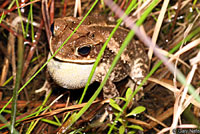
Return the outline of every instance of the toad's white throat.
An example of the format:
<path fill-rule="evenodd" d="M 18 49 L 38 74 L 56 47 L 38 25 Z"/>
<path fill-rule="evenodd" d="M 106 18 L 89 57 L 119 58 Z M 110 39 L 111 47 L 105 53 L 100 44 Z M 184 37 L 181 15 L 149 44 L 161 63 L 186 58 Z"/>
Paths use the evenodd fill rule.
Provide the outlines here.
<path fill-rule="evenodd" d="M 59 85 L 65 88 L 72 89 L 76 89 L 84 87 L 86 85 L 88 78 L 93 66 L 93 64 L 79 64 L 71 62 L 62 62 L 52 59 L 51 59 L 49 63 L 47 65 L 48 70 L 50 74 L 56 82 Z M 91 83 L 94 82 L 95 78 L 95 73 L 92 78 Z M 51 55 L 49 53 L 48 59 L 49 59 Z"/>

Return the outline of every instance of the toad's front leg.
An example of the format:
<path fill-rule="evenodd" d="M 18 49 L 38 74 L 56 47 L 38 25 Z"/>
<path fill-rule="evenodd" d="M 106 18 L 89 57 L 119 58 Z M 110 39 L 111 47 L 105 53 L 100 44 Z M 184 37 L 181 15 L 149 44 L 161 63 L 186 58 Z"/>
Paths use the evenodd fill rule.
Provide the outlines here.
<path fill-rule="evenodd" d="M 103 88 L 103 97 L 104 99 L 108 99 L 112 98 L 119 97 L 119 93 L 115 85 L 112 81 L 112 77 L 109 77 L 109 78 Z M 106 119 L 106 118 L 108 119 L 107 117 L 109 117 L 109 120 L 110 121 L 113 119 L 112 114 L 109 114 L 109 111 L 112 111 L 112 107 L 111 106 L 107 106 L 104 110 L 105 110 L 101 117 L 99 119 L 95 120 L 96 124 L 102 124 Z M 104 80 L 106 73 L 104 74 L 103 72 L 105 71 L 103 71 L 96 76 L 100 76 L 98 78 L 98 82 L 102 82 Z M 117 104 L 119 104 L 119 100 L 115 100 Z"/>
<path fill-rule="evenodd" d="M 106 82 L 106 83 L 103 88 L 103 97 L 104 99 L 108 99 L 118 97 L 120 96 L 118 91 L 114 83 L 113 82 L 114 77 L 114 73 L 111 73 L 111 74 Z M 96 80 L 101 83 L 104 79 L 108 71 L 109 67 L 107 66 L 103 66 L 104 63 L 101 63 L 99 67 L 97 68 L 96 75 Z"/>
<path fill-rule="evenodd" d="M 119 93 L 115 85 L 112 81 L 111 79 L 108 79 L 106 83 L 103 88 L 103 95 L 104 99 L 115 98 L 115 97 L 119 97 Z"/>
<path fill-rule="evenodd" d="M 119 97 L 119 93 L 114 83 L 113 84 L 114 77 L 115 79 L 115 74 L 112 72 L 103 88 L 103 95 L 104 99 L 108 99 L 112 98 Z M 96 81 L 100 82 L 101 83 L 104 79 L 109 69 L 109 68 L 108 64 L 104 63 L 99 63 L 101 64 L 97 67 L 96 72 Z"/>

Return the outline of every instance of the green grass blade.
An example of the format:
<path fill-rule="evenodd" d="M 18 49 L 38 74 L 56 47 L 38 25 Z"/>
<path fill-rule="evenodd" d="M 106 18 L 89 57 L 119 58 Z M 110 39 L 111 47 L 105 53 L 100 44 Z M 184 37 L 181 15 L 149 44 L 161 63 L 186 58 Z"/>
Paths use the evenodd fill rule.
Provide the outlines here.
<path fill-rule="evenodd" d="M 20 15 L 21 21 L 21 26 L 24 38 L 25 36 L 26 38 L 24 26 L 21 13 L 20 9 L 21 8 L 17 8 L 18 12 L 19 17 Z M 18 0 L 16 0 L 16 3 L 17 7 L 19 7 L 19 3 Z"/>
<path fill-rule="evenodd" d="M 7 10 L 11 9 L 12 5 L 13 6 L 15 2 L 15 0 L 13 0 L 10 4 L 7 9 L 9 9 Z M 0 19 L 0 25 L 2 21 L 6 16 L 3 11 L 1 18 Z"/>
<path fill-rule="evenodd" d="M 24 47 L 23 40 L 22 36 L 19 36 L 18 41 L 18 57 L 17 62 L 18 60 L 17 68 L 16 81 L 15 86 L 13 92 L 13 100 L 12 104 L 11 117 L 11 126 L 10 130 L 11 132 L 9 133 L 13 134 L 15 131 L 16 114 L 17 110 L 17 102 L 18 94 L 18 90 L 20 86 L 21 77 L 23 65 L 23 61 Z"/>
<path fill-rule="evenodd" d="M 49 96 L 45 97 L 45 99 L 39 109 L 36 113 L 36 116 L 40 114 L 42 112 L 43 108 L 43 107 L 46 103 L 52 92 L 52 91 L 47 95 Z M 35 120 L 37 121 L 32 121 L 26 133 L 26 134 L 30 134 L 38 122 L 40 120 Z"/>
<path fill-rule="evenodd" d="M 7 128 L 11 130 L 10 124 L 8 124 L 8 121 L 4 118 L 5 117 L 0 114 L 0 119 L 5 125 L 6 123 L 5 127 L 9 127 Z M 14 128 L 13 130 L 14 134 L 19 134 L 19 132 Z"/>

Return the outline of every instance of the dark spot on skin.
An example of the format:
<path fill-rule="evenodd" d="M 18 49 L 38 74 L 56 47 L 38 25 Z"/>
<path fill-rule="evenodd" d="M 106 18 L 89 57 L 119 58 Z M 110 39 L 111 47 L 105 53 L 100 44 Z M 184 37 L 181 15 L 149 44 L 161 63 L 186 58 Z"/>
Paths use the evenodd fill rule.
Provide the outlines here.
<path fill-rule="evenodd" d="M 91 36 L 93 39 L 95 37 L 94 33 L 92 33 Z"/>
<path fill-rule="evenodd" d="M 74 48 L 70 48 L 71 52 L 74 52 Z"/>
<path fill-rule="evenodd" d="M 87 32 L 87 36 L 91 38 L 92 39 L 96 38 L 95 37 L 95 34 L 93 32 L 89 32 L 88 34 Z"/>
<path fill-rule="evenodd" d="M 55 35 L 54 30 L 54 23 L 52 23 L 50 29 L 50 30 L 52 34 L 53 37 Z"/>
<path fill-rule="evenodd" d="M 92 24 L 92 22 L 90 21 L 88 21 L 88 25 Z"/>

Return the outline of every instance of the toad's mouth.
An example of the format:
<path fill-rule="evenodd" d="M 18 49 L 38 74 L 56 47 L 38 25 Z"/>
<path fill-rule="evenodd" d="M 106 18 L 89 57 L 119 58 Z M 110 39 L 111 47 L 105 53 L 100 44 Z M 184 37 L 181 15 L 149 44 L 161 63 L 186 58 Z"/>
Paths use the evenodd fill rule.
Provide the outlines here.
<path fill-rule="evenodd" d="M 65 60 L 60 59 L 55 56 L 54 55 L 53 59 L 60 62 L 65 63 L 70 63 L 74 64 L 72 63 L 77 64 L 95 64 L 93 63 L 97 60 L 93 59 L 81 60 L 75 59 L 77 60 L 67 59 L 63 59 Z M 51 55 L 52 57 L 52 54 L 50 53 L 48 59 L 49 59 Z"/>

